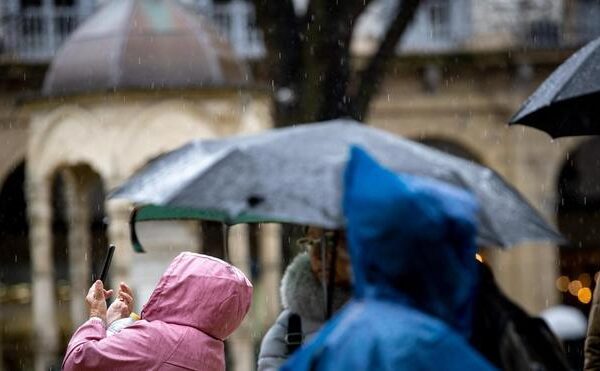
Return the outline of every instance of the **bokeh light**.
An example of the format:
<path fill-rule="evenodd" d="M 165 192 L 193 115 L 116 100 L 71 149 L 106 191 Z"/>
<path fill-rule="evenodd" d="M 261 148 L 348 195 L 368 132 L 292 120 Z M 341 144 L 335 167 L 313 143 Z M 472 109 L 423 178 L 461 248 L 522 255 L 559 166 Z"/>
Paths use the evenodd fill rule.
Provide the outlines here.
<path fill-rule="evenodd" d="M 555 283 L 558 290 L 562 292 L 567 292 L 570 281 L 568 277 L 563 275 L 563 276 L 558 277 L 558 278 Z"/>
<path fill-rule="evenodd" d="M 591 303 L 590 302 L 592 298 L 592 293 L 590 288 L 586 287 L 583 288 L 578 291 L 578 292 L 577 296 L 579 301 L 585 304 Z"/>
<path fill-rule="evenodd" d="M 583 287 L 582 283 L 578 280 L 573 280 L 575 281 L 571 281 L 568 285 L 568 291 L 574 296 L 578 296 L 578 293 Z"/>

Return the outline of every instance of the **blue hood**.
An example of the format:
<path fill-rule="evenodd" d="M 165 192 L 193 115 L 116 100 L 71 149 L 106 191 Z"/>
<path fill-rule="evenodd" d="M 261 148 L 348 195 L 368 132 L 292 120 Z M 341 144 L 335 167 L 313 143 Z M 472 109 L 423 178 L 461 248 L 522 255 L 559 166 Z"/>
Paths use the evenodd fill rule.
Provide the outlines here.
<path fill-rule="evenodd" d="M 347 224 L 347 234 L 353 270 L 355 297 L 361 299 L 391 300 L 410 306 L 440 319 L 464 336 L 469 336 L 473 301 L 477 285 L 477 268 L 474 256 L 476 251 L 475 245 L 477 204 L 470 194 L 447 184 L 419 177 L 396 174 L 382 167 L 363 150 L 354 147 L 345 173 L 343 206 Z"/>

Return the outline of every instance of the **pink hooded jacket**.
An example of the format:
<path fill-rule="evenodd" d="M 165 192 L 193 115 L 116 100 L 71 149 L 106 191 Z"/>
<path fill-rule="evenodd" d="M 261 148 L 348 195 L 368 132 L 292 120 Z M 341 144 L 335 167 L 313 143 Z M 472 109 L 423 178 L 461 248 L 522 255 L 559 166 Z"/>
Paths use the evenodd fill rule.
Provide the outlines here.
<path fill-rule="evenodd" d="M 250 307 L 252 294 L 252 285 L 240 270 L 216 258 L 187 252 L 177 256 L 167 269 L 142 311 L 140 320 L 111 337 L 107 337 L 105 327 L 100 321 L 88 320 L 73 335 L 68 345 L 63 365 L 63 370 L 225 370 L 224 340 L 240 325 Z"/>

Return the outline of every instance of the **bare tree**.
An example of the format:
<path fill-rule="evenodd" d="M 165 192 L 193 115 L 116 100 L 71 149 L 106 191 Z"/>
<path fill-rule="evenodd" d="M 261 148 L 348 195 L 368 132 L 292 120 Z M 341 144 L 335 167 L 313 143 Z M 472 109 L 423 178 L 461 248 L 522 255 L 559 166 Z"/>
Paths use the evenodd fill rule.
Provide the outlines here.
<path fill-rule="evenodd" d="M 292 0 L 253 0 L 257 11 L 257 19 L 265 37 L 269 78 L 275 93 L 275 121 L 277 126 L 286 126 L 294 123 L 324 120 L 342 117 L 351 117 L 362 121 L 368 112 L 369 104 L 377 90 L 384 75 L 386 64 L 394 55 L 398 42 L 412 19 L 419 4 L 420 0 L 396 0 L 390 23 L 375 53 L 369 57 L 361 69 L 351 67 L 350 45 L 357 20 L 373 0 L 310 0 L 305 13 L 301 15 L 296 14 Z"/>

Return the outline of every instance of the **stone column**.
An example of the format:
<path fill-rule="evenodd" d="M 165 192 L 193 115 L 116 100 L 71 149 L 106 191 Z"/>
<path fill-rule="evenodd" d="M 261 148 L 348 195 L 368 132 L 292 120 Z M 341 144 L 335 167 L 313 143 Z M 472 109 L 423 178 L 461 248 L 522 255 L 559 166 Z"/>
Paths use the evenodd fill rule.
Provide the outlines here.
<path fill-rule="evenodd" d="M 253 321 L 253 314 L 251 309 L 239 328 L 233 333 L 229 339 L 229 343 L 234 362 L 233 367 L 233 371 L 250 371 L 254 369 L 255 363 L 251 325 Z M 244 274 L 251 280 L 249 238 L 247 225 L 237 225 L 230 228 L 228 237 L 229 241 L 229 250 L 230 262 L 244 272 Z"/>
<path fill-rule="evenodd" d="M 68 219 L 69 272 L 70 276 L 70 308 L 72 324 L 75 328 L 85 321 L 88 315 L 84 300 L 81 299 L 85 297 L 91 284 L 91 249 L 89 204 L 88 200 L 89 196 L 87 186 L 82 177 L 77 175 L 71 170 L 66 169 L 62 173 L 65 186 L 65 197 Z"/>
<path fill-rule="evenodd" d="M 260 248 L 259 254 L 260 258 L 261 274 L 259 285 L 260 285 L 264 294 L 265 306 L 265 323 L 272 324 L 276 319 L 280 311 L 279 289 L 281 277 L 281 227 L 279 224 L 262 224 L 260 230 L 260 240 L 259 244 Z"/>
<path fill-rule="evenodd" d="M 116 247 L 109 273 L 113 287 L 117 287 L 120 282 L 130 282 L 129 276 L 132 262 L 133 252 L 131 244 L 129 226 L 129 220 L 131 212 L 131 206 L 128 202 L 121 200 L 107 200 L 105 206 L 109 222 L 108 227 L 108 239 L 110 244 L 114 244 Z"/>
<path fill-rule="evenodd" d="M 58 345 L 58 335 L 59 331 L 56 313 L 56 305 L 52 243 L 51 183 L 48 179 L 33 180 L 28 177 L 26 186 L 27 208 L 29 221 L 30 247 L 32 270 L 32 306 L 34 337 L 35 367 L 36 371 L 48 370 L 56 360 Z"/>

